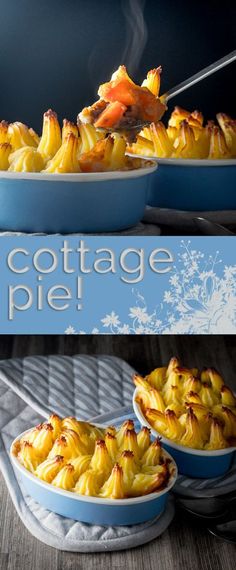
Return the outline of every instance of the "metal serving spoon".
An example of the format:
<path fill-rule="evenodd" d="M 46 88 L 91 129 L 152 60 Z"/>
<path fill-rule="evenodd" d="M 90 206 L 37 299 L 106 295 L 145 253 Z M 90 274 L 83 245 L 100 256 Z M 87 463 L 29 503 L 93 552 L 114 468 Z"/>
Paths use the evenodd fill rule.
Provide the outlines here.
<path fill-rule="evenodd" d="M 194 217 L 193 220 L 198 228 L 204 235 L 215 236 L 235 236 L 235 233 L 234 233 L 220 224 L 210 221 L 205 218 L 201 217 Z"/>
<path fill-rule="evenodd" d="M 176 504 L 183 513 L 184 511 L 191 521 L 199 526 L 206 528 L 208 532 L 220 539 L 232 543 L 236 543 L 236 522 L 235 517 L 236 495 L 230 496 L 197 499 L 185 499 L 180 497 L 176 500 Z"/>
<path fill-rule="evenodd" d="M 194 498 L 192 499 L 179 496 L 176 499 L 177 505 L 182 509 L 186 510 L 190 514 L 199 518 L 200 519 L 214 519 L 223 517 L 236 507 L 236 497 L 235 493 L 235 494 L 222 497 L 216 497 Z"/>
<path fill-rule="evenodd" d="M 161 96 L 162 101 L 166 102 L 188 88 L 209 76 L 217 71 L 222 68 L 236 60 L 236 49 L 227 55 L 206 67 L 186 80 L 180 83 Z"/>
<path fill-rule="evenodd" d="M 231 520 L 225 521 L 216 525 L 208 527 L 207 530 L 216 537 L 227 542 L 231 543 L 236 544 L 236 519 Z"/>
<path fill-rule="evenodd" d="M 171 99 L 180 93 L 191 87 L 193 85 L 201 81 L 212 74 L 236 60 L 236 49 L 227 55 L 221 58 L 212 64 L 204 68 L 200 71 L 172 88 L 160 97 L 160 98 L 163 103 L 167 103 Z M 120 127 L 115 129 L 117 131 L 130 132 L 128 131 L 136 132 L 149 125 L 150 123 L 146 121 L 137 125 L 131 125 L 124 128 Z M 114 132 L 114 129 L 102 129 L 108 132 Z"/>

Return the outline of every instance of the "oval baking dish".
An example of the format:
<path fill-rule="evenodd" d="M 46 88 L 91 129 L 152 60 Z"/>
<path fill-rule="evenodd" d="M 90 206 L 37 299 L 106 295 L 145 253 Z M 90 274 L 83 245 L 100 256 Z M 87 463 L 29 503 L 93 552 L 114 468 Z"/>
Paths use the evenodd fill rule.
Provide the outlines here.
<path fill-rule="evenodd" d="M 164 451 L 166 458 L 170 459 L 173 465 L 173 472 L 166 487 L 158 492 L 152 493 L 138 497 L 125 499 L 106 499 L 89 496 L 80 495 L 54 487 L 50 484 L 43 481 L 23 467 L 13 452 L 14 447 L 19 439 L 32 430 L 26 430 L 13 441 L 10 451 L 10 457 L 18 476 L 27 492 L 39 503 L 49 510 L 66 517 L 79 521 L 92 524 L 107 525 L 117 526 L 118 525 L 131 525 L 141 523 L 161 515 L 164 511 L 168 495 L 171 489 L 174 485 L 177 477 L 177 468 L 175 463 L 169 453 Z"/>

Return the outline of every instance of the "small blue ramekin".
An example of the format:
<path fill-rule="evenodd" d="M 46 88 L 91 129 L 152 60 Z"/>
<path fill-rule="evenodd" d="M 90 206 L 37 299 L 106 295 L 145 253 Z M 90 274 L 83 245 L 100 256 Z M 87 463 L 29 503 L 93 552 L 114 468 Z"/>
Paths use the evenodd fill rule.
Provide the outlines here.
<path fill-rule="evenodd" d="M 136 387 L 133 397 L 133 408 L 136 416 L 141 424 L 141 425 L 146 426 L 150 429 L 153 436 L 160 436 L 164 449 L 168 451 L 175 460 L 178 468 L 179 473 L 185 475 L 196 478 L 212 478 L 224 475 L 229 469 L 234 458 L 235 448 L 232 447 L 220 450 L 213 451 L 199 450 L 180 445 L 169 439 L 164 437 L 161 433 L 157 432 L 149 423 L 145 417 L 139 405 L 136 400 L 138 394 L 138 390 Z"/>
<path fill-rule="evenodd" d="M 169 492 L 174 485 L 177 477 L 177 468 L 175 463 L 169 453 L 165 451 L 165 454 L 172 462 L 174 466 L 174 471 L 166 488 L 158 492 L 136 498 L 122 499 L 105 499 L 80 495 L 57 488 L 39 479 L 22 466 L 13 453 L 14 446 L 17 441 L 30 430 L 27 430 L 16 438 L 12 444 L 10 452 L 10 457 L 18 477 L 29 495 L 47 509 L 68 518 L 87 523 L 109 526 L 118 526 L 138 524 L 152 519 L 161 515 L 164 511 Z"/>
<path fill-rule="evenodd" d="M 151 174 L 156 170 L 156 164 L 154 160 L 152 165 L 135 170 L 94 173 L 61 174 L 37 173 L 19 173 L 4 171 L 0 171 L 0 230 L 7 231 L 55 233 L 68 234 L 77 232 L 86 233 L 112 232 L 135 226 L 141 219 L 144 213 Z"/>
<path fill-rule="evenodd" d="M 205 211 L 232 210 L 236 209 L 236 159 L 218 160 L 200 159 L 180 159 L 168 158 L 164 159 L 152 157 L 152 160 L 156 160 L 158 166 L 157 171 L 152 174 L 148 192 L 147 205 L 155 207 L 191 211 Z M 148 158 L 140 155 L 134 155 L 143 158 Z"/>

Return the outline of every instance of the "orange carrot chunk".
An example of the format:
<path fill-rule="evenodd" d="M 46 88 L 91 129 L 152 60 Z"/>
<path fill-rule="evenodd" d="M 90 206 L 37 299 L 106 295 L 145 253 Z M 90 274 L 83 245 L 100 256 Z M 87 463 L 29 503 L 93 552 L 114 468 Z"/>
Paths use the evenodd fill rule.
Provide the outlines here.
<path fill-rule="evenodd" d="M 94 124 L 96 128 L 110 128 L 114 127 L 119 124 L 120 121 L 124 114 L 127 109 L 125 105 L 118 101 L 113 101 L 115 102 L 110 103 L 106 108 L 100 115 L 97 120 Z"/>
<path fill-rule="evenodd" d="M 106 101 L 109 102 L 119 101 L 125 105 L 128 106 L 136 104 L 136 91 L 137 87 L 125 78 L 126 79 L 117 79 L 101 85 L 98 92 L 100 97 Z"/>

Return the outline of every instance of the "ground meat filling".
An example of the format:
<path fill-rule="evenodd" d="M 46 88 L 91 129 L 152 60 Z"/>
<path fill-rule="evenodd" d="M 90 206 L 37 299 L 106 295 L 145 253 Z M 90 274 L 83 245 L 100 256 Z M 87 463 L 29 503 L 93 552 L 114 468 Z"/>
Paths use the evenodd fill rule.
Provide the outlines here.
<path fill-rule="evenodd" d="M 85 109 L 78 116 L 78 125 L 86 119 L 86 122 L 90 122 L 93 125 L 104 110 L 105 110 L 109 103 L 104 101 L 105 100 L 100 99 L 91 106 Z M 142 126 L 142 119 L 137 119 L 138 111 L 137 106 L 133 105 L 133 106 L 128 107 L 124 114 L 119 122 L 114 124 L 112 128 L 118 128 L 123 129 L 132 127 L 136 127 L 138 128 Z"/>

